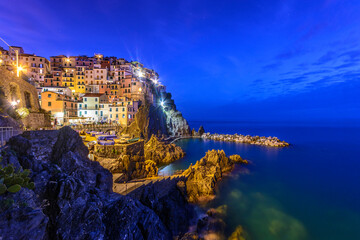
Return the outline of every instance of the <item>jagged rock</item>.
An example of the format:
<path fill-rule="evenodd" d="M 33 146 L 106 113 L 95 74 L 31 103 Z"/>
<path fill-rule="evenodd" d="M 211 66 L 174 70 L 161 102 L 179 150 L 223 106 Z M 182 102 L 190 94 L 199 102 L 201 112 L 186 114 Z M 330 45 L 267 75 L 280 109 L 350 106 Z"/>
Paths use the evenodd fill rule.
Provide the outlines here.
<path fill-rule="evenodd" d="M 155 182 L 146 186 L 142 188 L 138 188 L 129 195 L 132 197 L 138 199 L 141 203 L 155 211 L 170 232 L 175 236 L 188 231 L 188 226 L 190 226 L 195 216 L 195 211 L 192 205 L 188 204 L 185 197 L 181 191 L 178 187 L 178 183 L 182 179 L 175 179 L 168 178 L 160 181 Z"/>
<path fill-rule="evenodd" d="M 246 233 L 241 225 L 239 225 L 231 235 L 228 239 L 229 240 L 244 240 L 248 239 L 248 234 Z"/>
<path fill-rule="evenodd" d="M 230 160 L 235 163 L 242 163 L 246 164 L 248 163 L 247 160 L 242 159 L 240 155 L 236 154 L 229 156 Z"/>
<path fill-rule="evenodd" d="M 138 111 L 135 115 L 135 121 L 123 130 L 123 133 L 129 134 L 134 137 L 141 137 L 145 139 L 145 140 L 149 140 L 152 135 L 156 135 L 160 137 L 161 135 L 168 136 L 186 136 L 190 135 L 190 128 L 186 120 L 182 115 L 176 108 L 176 106 L 171 98 L 171 94 L 165 93 L 158 95 L 157 92 L 154 96 L 154 105 L 146 101 L 142 104 Z M 165 102 L 164 106 L 160 106 L 158 103 L 163 100 Z"/>
<path fill-rule="evenodd" d="M 171 239 L 172 235 L 160 218 L 153 210 L 136 200 L 112 192 L 112 174 L 95 161 L 90 161 L 87 157 L 87 151 L 74 131 L 69 128 L 63 128 L 58 131 L 40 131 L 28 132 L 19 136 L 13 137 L 2 153 L 4 163 L 15 162 L 21 167 L 31 169 L 31 179 L 35 184 L 35 190 L 22 189 L 14 195 L 7 193 L 0 195 L 0 202 L 10 197 L 14 198 L 15 203 L 6 210 L 0 213 L 0 235 L 6 239 Z M 28 207 L 20 207 L 25 204 Z"/>
<path fill-rule="evenodd" d="M 204 127 L 202 126 L 200 126 L 198 131 L 198 135 L 201 136 L 205 133 Z"/>
<path fill-rule="evenodd" d="M 138 178 L 145 178 L 150 177 L 157 176 L 158 170 L 156 163 L 150 160 L 149 161 L 145 160 L 144 156 L 134 155 L 120 155 L 116 158 L 108 158 L 96 157 L 96 161 L 100 163 L 101 166 L 107 169 L 112 173 L 124 173 L 125 180 L 128 180 Z"/>
<path fill-rule="evenodd" d="M 190 165 L 188 169 L 183 172 L 183 174 L 186 178 L 186 190 L 189 202 L 206 201 L 214 197 L 214 191 L 215 185 L 218 180 L 222 178 L 223 173 L 231 171 L 233 167 L 234 163 L 228 158 L 223 150 L 211 150 L 206 153 L 205 157 L 196 162 L 194 166 Z"/>
<path fill-rule="evenodd" d="M 174 144 L 166 144 L 163 142 L 159 141 L 157 137 L 154 135 L 152 135 L 151 139 L 145 144 L 144 149 L 145 155 L 145 159 L 154 161 L 155 162 L 159 165 L 167 164 L 177 160 L 185 156 L 185 152 L 178 146 Z"/>

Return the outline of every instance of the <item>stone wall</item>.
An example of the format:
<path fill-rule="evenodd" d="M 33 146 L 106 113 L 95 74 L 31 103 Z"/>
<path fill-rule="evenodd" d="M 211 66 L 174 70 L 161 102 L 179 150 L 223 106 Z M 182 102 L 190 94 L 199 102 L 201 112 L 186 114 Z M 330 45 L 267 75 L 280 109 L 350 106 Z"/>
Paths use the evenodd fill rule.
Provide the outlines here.
<path fill-rule="evenodd" d="M 38 97 L 38 94 L 35 87 L 26 81 L 19 77 L 17 77 L 15 72 L 8 71 L 5 67 L 0 67 L 0 86 L 3 90 L 6 98 L 9 102 L 11 102 L 19 100 L 17 107 L 22 108 L 24 107 L 29 109 L 32 112 L 39 112 L 40 108 Z"/>
<path fill-rule="evenodd" d="M 41 111 L 37 91 L 35 87 L 20 77 L 17 77 L 15 72 L 9 71 L 4 67 L 0 67 L 0 88 L 1 88 L 5 98 L 8 103 L 17 102 L 16 108 L 26 108 L 29 110 L 30 114 L 21 121 L 26 128 L 36 129 L 44 127 L 50 127 L 50 119 Z"/>
<path fill-rule="evenodd" d="M 22 122 L 26 128 L 38 129 L 41 128 L 46 127 L 50 127 L 50 126 L 49 122 L 44 113 L 30 113 L 26 118 L 22 119 Z"/>
<path fill-rule="evenodd" d="M 98 144 L 94 146 L 94 155 L 98 157 L 107 158 L 118 158 L 120 154 L 121 155 L 128 155 L 133 156 L 137 155 L 140 156 L 144 156 L 144 141 L 142 140 L 137 141 L 137 142 L 129 144 L 125 144 L 107 145 L 98 145 Z"/>

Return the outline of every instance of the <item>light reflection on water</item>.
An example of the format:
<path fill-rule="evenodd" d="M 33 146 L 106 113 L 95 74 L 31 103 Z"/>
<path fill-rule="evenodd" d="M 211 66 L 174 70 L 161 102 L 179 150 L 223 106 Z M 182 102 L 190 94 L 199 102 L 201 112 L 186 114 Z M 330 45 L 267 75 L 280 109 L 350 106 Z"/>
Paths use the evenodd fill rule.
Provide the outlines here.
<path fill-rule="evenodd" d="M 228 237 L 239 225 L 243 226 L 253 240 L 280 239 L 360 239 L 360 192 L 358 186 L 360 179 L 360 162 L 354 158 L 360 155 L 360 148 L 356 136 L 360 136 L 360 129 L 316 128 L 294 128 L 272 130 L 267 128 L 263 131 L 276 136 L 282 135 L 280 139 L 289 140 L 293 145 L 288 148 L 273 148 L 243 144 L 220 142 L 198 139 L 185 139 L 176 143 L 186 151 L 186 157 L 159 170 L 160 174 L 172 172 L 179 169 L 184 169 L 204 156 L 207 150 L 216 149 L 223 149 L 227 155 L 239 154 L 244 158 L 249 160 L 253 163 L 245 167 L 236 167 L 233 173 L 223 179 L 217 186 L 217 196 L 207 207 L 218 207 L 227 204 L 227 214 L 224 220 L 227 224 L 226 233 Z M 251 128 L 246 130 L 251 133 Z"/>

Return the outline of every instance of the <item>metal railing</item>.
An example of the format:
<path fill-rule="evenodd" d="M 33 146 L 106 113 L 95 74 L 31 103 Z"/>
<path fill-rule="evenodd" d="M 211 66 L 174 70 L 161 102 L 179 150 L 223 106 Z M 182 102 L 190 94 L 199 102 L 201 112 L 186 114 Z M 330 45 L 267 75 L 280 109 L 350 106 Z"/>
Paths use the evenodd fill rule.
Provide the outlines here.
<path fill-rule="evenodd" d="M 12 137 L 21 133 L 21 131 L 15 130 L 14 131 L 13 127 L 0 127 L 0 148 L 6 145 L 6 142 Z"/>

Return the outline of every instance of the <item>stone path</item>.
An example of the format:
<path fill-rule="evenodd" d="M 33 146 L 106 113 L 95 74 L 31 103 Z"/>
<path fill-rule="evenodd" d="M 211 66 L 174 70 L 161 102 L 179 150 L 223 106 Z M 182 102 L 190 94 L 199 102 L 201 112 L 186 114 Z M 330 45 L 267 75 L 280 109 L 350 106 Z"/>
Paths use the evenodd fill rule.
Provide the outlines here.
<path fill-rule="evenodd" d="M 125 195 L 126 195 L 132 192 L 137 189 L 148 186 L 152 184 L 156 184 L 156 188 L 157 187 L 164 189 L 166 188 L 165 186 L 171 182 L 173 181 L 177 181 L 181 180 L 182 176 L 180 175 L 172 175 L 174 176 L 157 177 L 153 178 L 143 179 L 132 180 L 126 183 L 118 183 L 114 182 L 113 185 L 113 191 L 120 194 Z M 115 176 L 114 179 L 116 179 Z"/>

